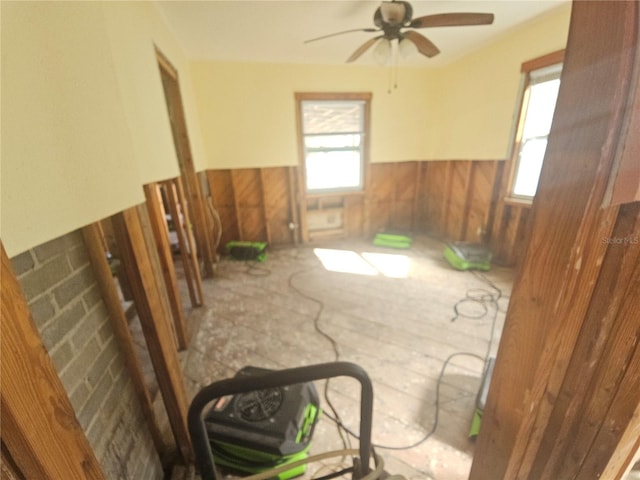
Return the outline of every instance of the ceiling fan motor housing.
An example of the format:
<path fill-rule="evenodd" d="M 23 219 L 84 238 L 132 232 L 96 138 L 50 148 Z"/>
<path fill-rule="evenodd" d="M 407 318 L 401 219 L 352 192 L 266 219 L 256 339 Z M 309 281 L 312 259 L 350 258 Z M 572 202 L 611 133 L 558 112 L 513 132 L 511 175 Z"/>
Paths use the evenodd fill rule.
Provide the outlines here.
<path fill-rule="evenodd" d="M 406 24 L 412 19 L 413 11 L 412 7 L 409 2 L 400 0 L 393 0 L 391 1 L 383 1 L 381 5 L 374 14 L 374 24 L 383 29 L 385 24 L 391 26 L 401 26 Z"/>

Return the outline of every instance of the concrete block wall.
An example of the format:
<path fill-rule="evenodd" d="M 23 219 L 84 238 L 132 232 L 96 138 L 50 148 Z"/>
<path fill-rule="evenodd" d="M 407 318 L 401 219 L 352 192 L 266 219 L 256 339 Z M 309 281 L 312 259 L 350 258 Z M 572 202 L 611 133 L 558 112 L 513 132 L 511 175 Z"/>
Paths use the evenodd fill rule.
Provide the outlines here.
<path fill-rule="evenodd" d="M 135 392 L 92 269 L 81 233 L 76 231 L 30 250 L 11 259 L 13 268 L 29 304 L 32 315 L 74 408 L 78 419 L 108 479 L 118 480 L 133 479 L 138 480 L 163 478 L 163 470 Z"/>

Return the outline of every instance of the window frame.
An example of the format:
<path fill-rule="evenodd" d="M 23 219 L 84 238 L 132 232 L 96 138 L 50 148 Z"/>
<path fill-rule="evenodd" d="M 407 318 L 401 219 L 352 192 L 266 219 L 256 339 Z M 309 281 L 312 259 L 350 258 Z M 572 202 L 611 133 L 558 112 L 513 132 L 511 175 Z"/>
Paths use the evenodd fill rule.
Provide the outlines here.
<path fill-rule="evenodd" d="M 510 157 L 510 168 L 505 201 L 509 202 L 528 205 L 532 203 L 536 195 L 530 196 L 515 194 L 513 190 L 520 163 L 519 160 L 522 144 L 522 138 L 527 110 L 527 102 L 529 94 L 529 87 L 531 86 L 532 72 L 551 67 L 558 64 L 563 65 L 565 50 L 564 49 L 524 62 L 521 66 L 521 71 L 523 78 L 517 106 L 517 119 Z"/>
<path fill-rule="evenodd" d="M 362 194 L 366 191 L 368 172 L 370 141 L 370 115 L 372 94 L 367 92 L 295 92 L 298 143 L 301 189 L 305 197 L 339 195 Z M 361 185 L 355 188 L 349 187 L 344 187 L 324 189 L 316 189 L 308 190 L 307 185 L 307 175 L 306 158 L 305 135 L 303 129 L 303 102 L 315 102 L 362 102 L 362 134 L 360 151 L 361 155 L 360 163 L 361 169 Z"/>

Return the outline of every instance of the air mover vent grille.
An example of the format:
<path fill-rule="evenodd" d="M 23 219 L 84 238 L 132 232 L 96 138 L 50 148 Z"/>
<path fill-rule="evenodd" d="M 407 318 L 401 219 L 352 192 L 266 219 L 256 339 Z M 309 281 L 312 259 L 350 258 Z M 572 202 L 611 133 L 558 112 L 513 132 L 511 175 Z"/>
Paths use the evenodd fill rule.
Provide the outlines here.
<path fill-rule="evenodd" d="M 271 389 L 261 390 L 239 395 L 236 402 L 236 409 L 237 415 L 247 422 L 259 422 L 271 418 L 279 410 L 283 403 L 284 397 L 282 388 L 273 388 Z"/>

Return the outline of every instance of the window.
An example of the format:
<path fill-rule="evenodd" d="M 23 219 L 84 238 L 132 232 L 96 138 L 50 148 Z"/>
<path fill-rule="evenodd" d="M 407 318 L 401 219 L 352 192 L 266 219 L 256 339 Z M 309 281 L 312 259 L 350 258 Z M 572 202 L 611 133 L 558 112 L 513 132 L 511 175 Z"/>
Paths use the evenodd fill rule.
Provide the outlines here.
<path fill-rule="evenodd" d="M 531 200 L 535 195 L 546 149 L 548 135 L 550 130 L 560 83 L 560 78 L 562 63 L 556 63 L 544 65 L 546 59 L 551 61 L 559 59 L 557 53 L 522 65 L 526 74 L 525 87 L 522 99 L 521 109 L 513 160 L 514 165 L 510 192 L 510 196 L 517 199 Z M 527 65 L 536 65 L 535 69 L 528 69 Z"/>
<path fill-rule="evenodd" d="M 300 128 L 306 193 L 325 193 L 359 191 L 364 190 L 364 178 L 368 121 L 369 95 L 331 94 L 318 96 L 302 94 L 298 95 L 300 115 Z"/>

